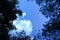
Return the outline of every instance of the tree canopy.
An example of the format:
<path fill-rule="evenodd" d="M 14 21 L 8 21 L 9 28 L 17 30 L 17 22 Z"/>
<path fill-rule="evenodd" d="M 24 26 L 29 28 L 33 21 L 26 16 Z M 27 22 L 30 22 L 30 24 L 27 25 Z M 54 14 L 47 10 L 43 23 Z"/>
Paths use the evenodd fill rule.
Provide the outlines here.
<path fill-rule="evenodd" d="M 16 1 L 18 0 L 0 0 L 0 25 L 1 23 L 0 28 L 0 40 L 10 40 L 8 39 L 9 35 L 8 37 L 8 31 L 12 29 L 14 29 L 13 23 L 13 19 L 14 21 L 17 17 L 16 14 L 22 15 L 22 11 L 21 10 L 17 10 L 16 6 L 18 2 Z"/>
<path fill-rule="evenodd" d="M 43 15 L 46 15 L 44 16 L 51 19 L 45 24 L 44 25 L 44 29 L 42 30 L 43 32 L 42 31 L 43 36 L 45 36 L 47 38 L 47 36 L 52 39 L 53 37 L 53 40 L 59 40 L 60 39 L 60 35 L 57 33 L 60 33 L 60 0 L 36 0 L 36 3 L 40 6 L 40 10 L 38 11 L 42 12 Z M 52 38 L 50 37 L 53 36 Z M 47 40 L 49 39 L 45 39 Z M 59 36 L 58 37 L 58 35 L 59 35 Z"/>

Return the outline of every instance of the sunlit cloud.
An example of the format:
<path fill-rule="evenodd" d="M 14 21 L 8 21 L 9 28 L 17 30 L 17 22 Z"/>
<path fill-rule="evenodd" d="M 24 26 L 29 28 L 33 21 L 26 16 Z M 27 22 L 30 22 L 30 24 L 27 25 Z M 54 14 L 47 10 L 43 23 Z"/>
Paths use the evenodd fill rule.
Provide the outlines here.
<path fill-rule="evenodd" d="M 23 19 L 26 15 L 26 13 L 23 13 L 22 15 Z"/>
<path fill-rule="evenodd" d="M 16 25 L 17 31 L 18 32 L 19 32 L 23 30 L 25 31 L 27 35 L 30 35 L 32 31 L 32 26 L 33 28 L 31 21 L 29 20 L 23 20 L 19 21 L 20 22 Z"/>
<path fill-rule="evenodd" d="M 26 35 L 30 35 L 33 29 L 32 22 L 29 20 L 28 19 L 21 19 L 21 20 L 19 20 L 19 17 L 17 13 L 17 19 L 13 21 L 13 23 L 16 26 L 17 29 L 16 30 L 10 30 L 10 32 L 8 34 L 11 35 L 12 38 L 15 35 L 15 36 L 18 36 L 18 34 L 17 33 L 19 33 L 24 30 L 26 32 Z M 26 16 L 26 13 L 24 13 L 22 14 L 22 18 L 24 18 Z M 16 33 L 16 32 L 18 32 Z"/>

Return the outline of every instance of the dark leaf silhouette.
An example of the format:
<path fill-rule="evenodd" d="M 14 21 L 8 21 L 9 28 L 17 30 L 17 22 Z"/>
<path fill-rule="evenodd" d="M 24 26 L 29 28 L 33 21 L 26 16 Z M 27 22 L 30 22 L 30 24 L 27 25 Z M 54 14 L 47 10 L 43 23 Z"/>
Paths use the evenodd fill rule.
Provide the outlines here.
<path fill-rule="evenodd" d="M 46 40 L 59 40 L 60 38 L 60 34 L 59 36 L 60 32 L 60 0 L 41 0 L 43 1 L 39 0 L 38 1 L 36 0 L 37 2 L 36 3 L 41 6 L 40 9 L 40 13 L 41 11 L 43 15 L 46 15 L 44 16 L 51 19 L 45 24 L 44 25 L 44 30 L 43 28 L 42 32 L 43 30 L 42 35 L 45 36 Z M 48 37 L 48 38 L 47 39 L 47 37 Z"/>
<path fill-rule="evenodd" d="M 22 15 L 22 11 L 21 10 L 17 10 L 16 8 L 17 0 L 0 0 L 0 40 L 9 40 L 8 31 L 12 29 L 14 29 L 13 23 L 13 19 L 14 20 L 17 18 L 16 14 Z"/>

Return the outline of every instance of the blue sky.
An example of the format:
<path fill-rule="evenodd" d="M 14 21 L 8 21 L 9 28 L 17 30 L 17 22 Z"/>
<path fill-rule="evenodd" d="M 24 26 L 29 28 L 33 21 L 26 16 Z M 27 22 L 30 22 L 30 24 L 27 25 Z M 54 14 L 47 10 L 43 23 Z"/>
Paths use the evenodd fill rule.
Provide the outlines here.
<path fill-rule="evenodd" d="M 28 2 L 27 0 L 18 0 L 19 1 L 19 4 L 18 5 L 19 7 L 16 8 L 21 9 L 23 11 L 23 13 L 27 14 L 24 17 L 23 16 L 21 17 L 21 16 L 18 16 L 17 20 L 16 19 L 14 23 L 16 22 L 16 24 L 13 24 L 17 26 L 16 24 L 17 24 L 21 26 L 23 24 L 24 26 L 22 26 L 23 28 L 20 27 L 21 29 L 24 29 L 24 30 L 27 29 L 26 31 L 28 34 L 35 35 L 38 33 L 38 30 L 41 30 L 43 28 L 43 25 L 48 19 L 46 19 L 44 15 L 43 16 L 41 12 L 39 12 L 39 6 L 34 1 L 32 2 L 32 1 L 30 1 Z M 27 24 L 29 27 L 28 28 L 26 28 Z M 29 26 L 27 22 L 29 21 Z M 21 22 L 22 20 L 23 22 Z M 24 22 L 26 22 L 24 23 Z M 21 24 L 21 23 L 23 23 Z M 22 17 L 23 17 L 23 18 Z M 20 22 L 20 23 L 19 22 Z M 25 25 L 24 24 L 25 24 Z M 31 27 L 30 27 L 31 26 Z M 30 29 L 31 29 L 31 30 Z M 29 31 L 30 30 L 30 31 Z"/>

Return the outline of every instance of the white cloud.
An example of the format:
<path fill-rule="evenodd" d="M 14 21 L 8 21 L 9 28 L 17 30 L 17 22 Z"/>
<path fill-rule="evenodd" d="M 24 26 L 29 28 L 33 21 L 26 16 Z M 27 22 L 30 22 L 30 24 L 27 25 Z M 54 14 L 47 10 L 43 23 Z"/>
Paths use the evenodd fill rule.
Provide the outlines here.
<path fill-rule="evenodd" d="M 18 31 L 18 29 L 20 29 L 25 31 L 27 35 L 30 35 L 32 31 L 32 26 L 33 28 L 31 21 L 29 20 L 21 20 L 16 27 Z"/>
<path fill-rule="evenodd" d="M 19 16 L 17 14 L 18 19 L 17 17 L 17 20 L 14 20 L 13 23 L 16 27 L 18 29 L 14 30 L 12 30 L 8 33 L 12 35 L 15 33 L 16 35 L 16 32 L 19 33 L 23 30 L 25 31 L 27 35 L 30 35 L 33 29 L 31 28 L 33 28 L 32 23 L 31 21 L 26 19 L 22 20 L 22 18 L 19 22 Z M 26 14 L 24 12 L 22 17 L 26 16 Z"/>
<path fill-rule="evenodd" d="M 23 19 L 26 15 L 26 13 L 23 13 L 22 15 Z"/>
<path fill-rule="evenodd" d="M 18 29 L 14 30 L 16 29 L 10 30 L 8 34 L 10 35 L 10 39 L 14 38 L 12 37 L 20 38 L 21 34 L 20 36 L 20 32 L 24 30 L 26 33 L 26 35 L 30 35 L 33 29 L 32 22 L 31 21 L 26 19 L 22 20 L 22 18 L 19 22 L 19 18 L 18 13 L 17 16 L 18 18 L 17 19 L 13 21 L 13 23 L 16 27 Z M 26 15 L 24 12 L 22 17 L 25 17 Z"/>

